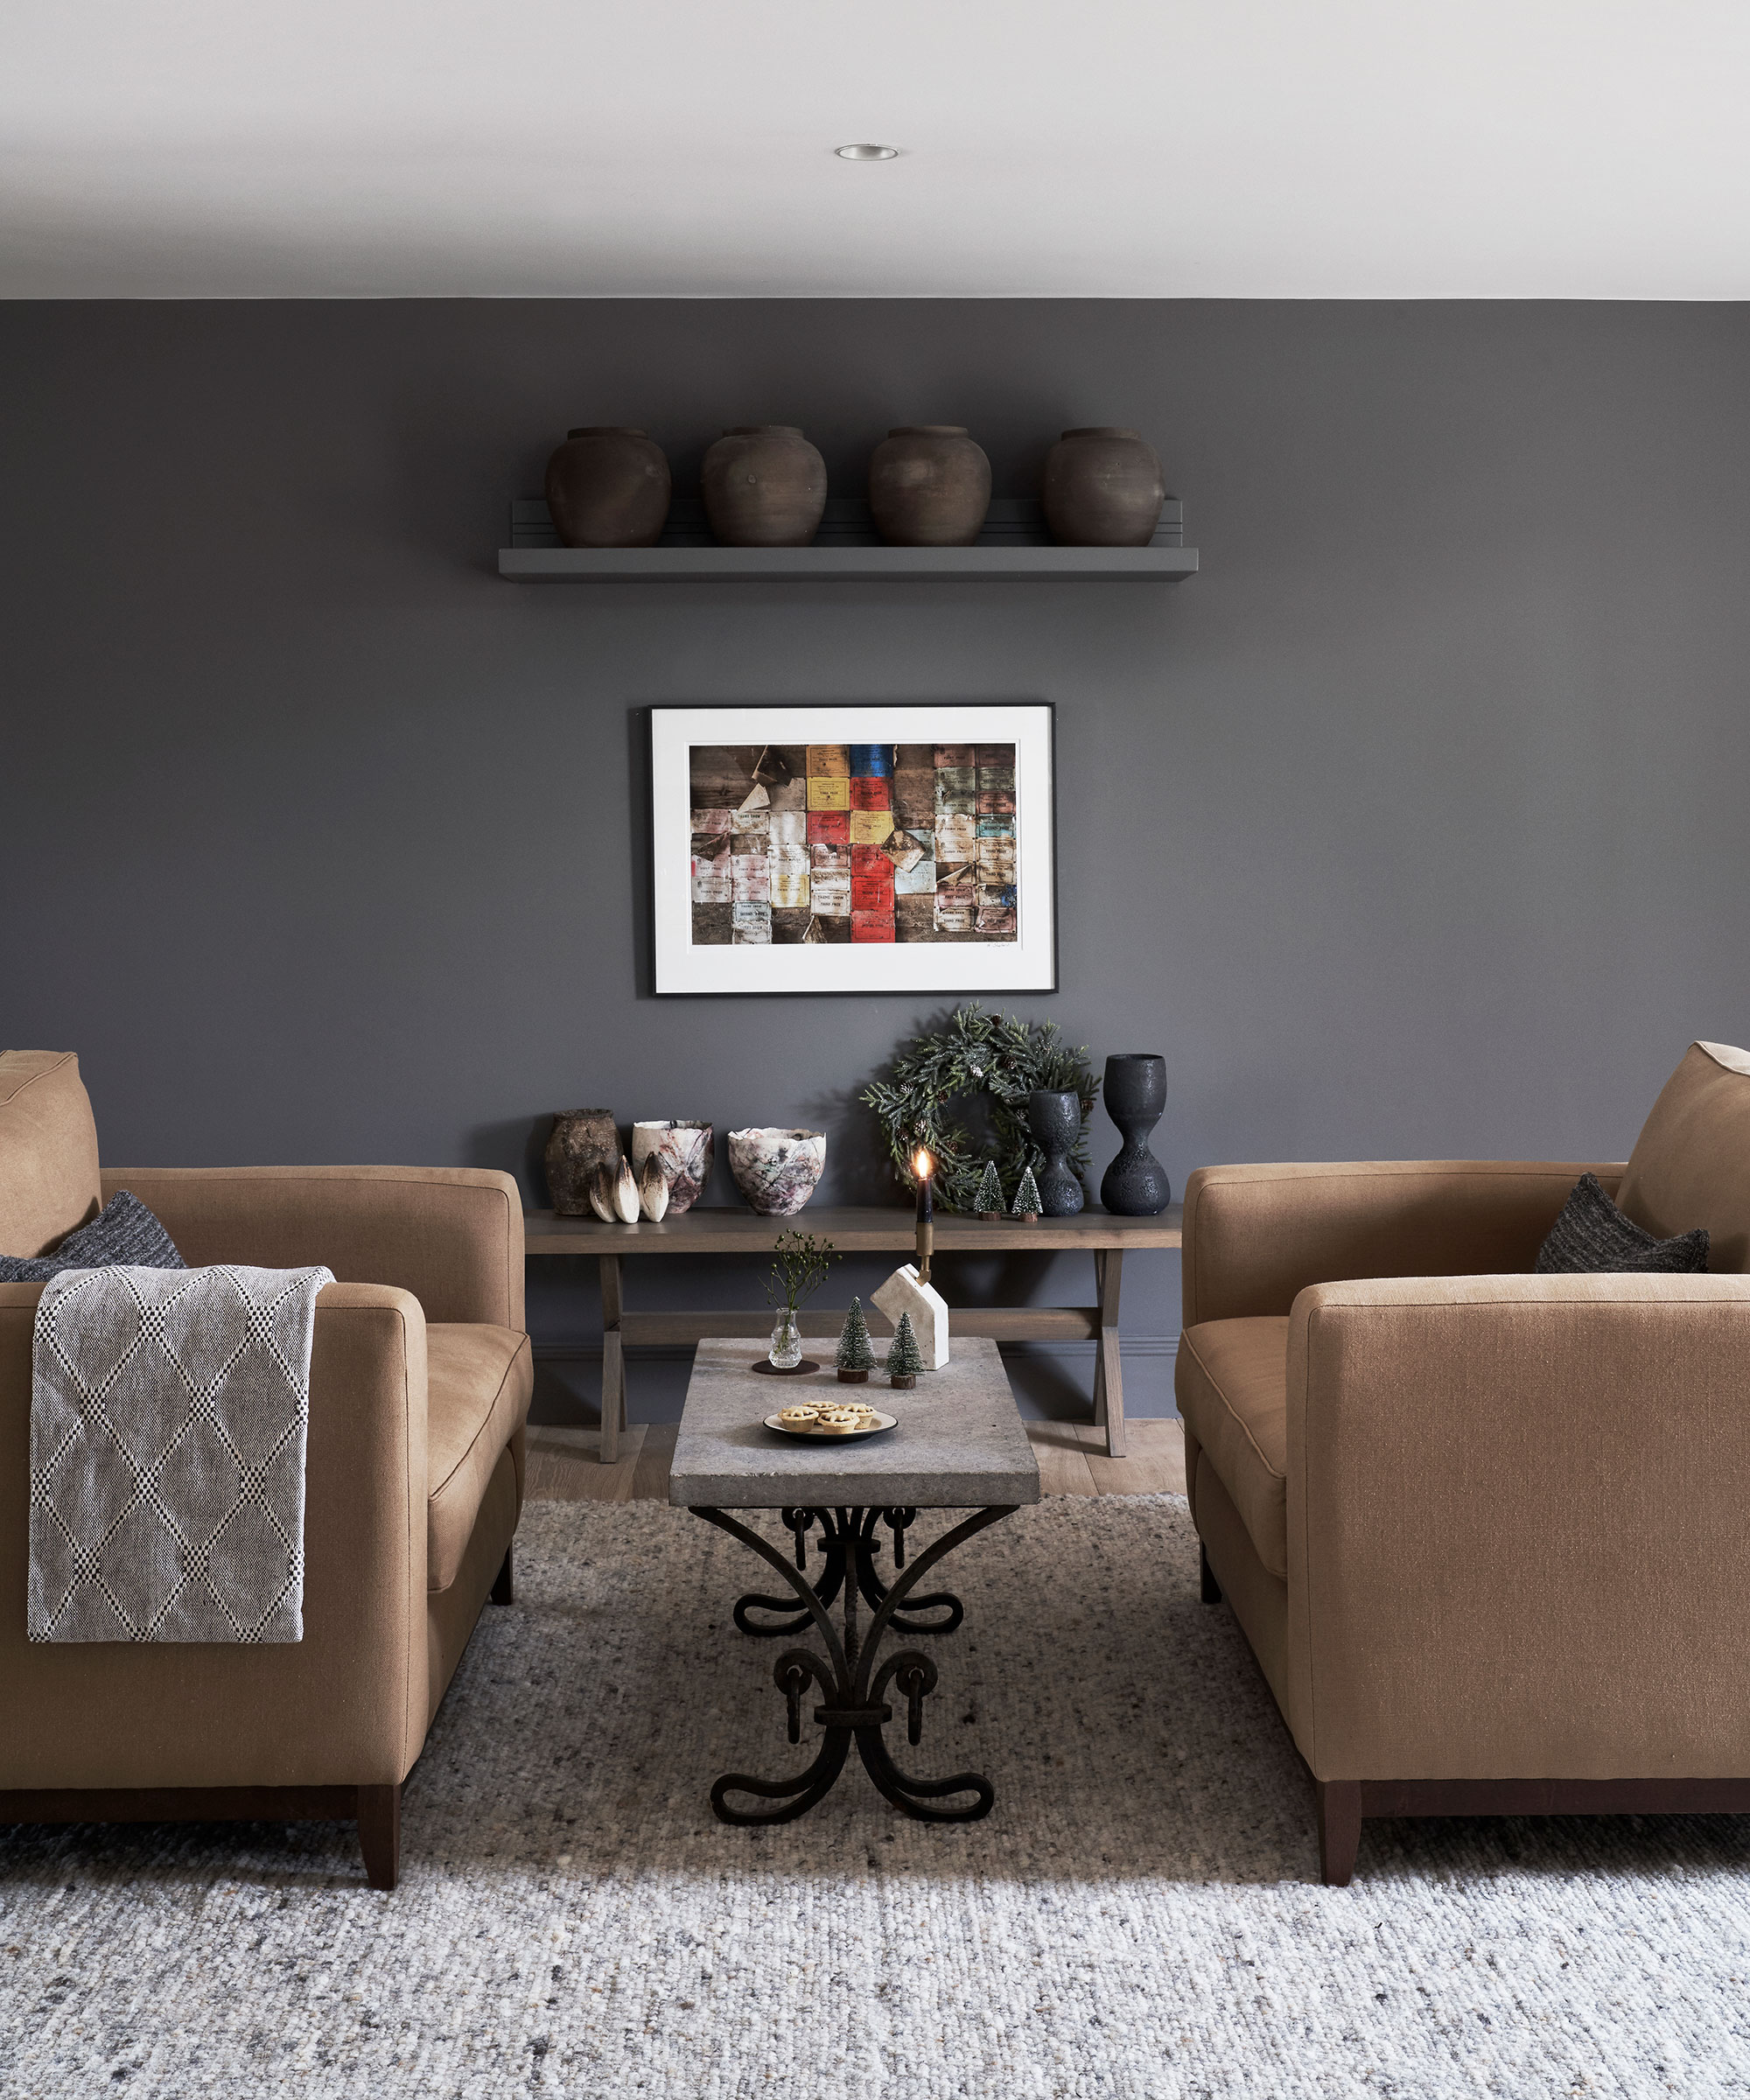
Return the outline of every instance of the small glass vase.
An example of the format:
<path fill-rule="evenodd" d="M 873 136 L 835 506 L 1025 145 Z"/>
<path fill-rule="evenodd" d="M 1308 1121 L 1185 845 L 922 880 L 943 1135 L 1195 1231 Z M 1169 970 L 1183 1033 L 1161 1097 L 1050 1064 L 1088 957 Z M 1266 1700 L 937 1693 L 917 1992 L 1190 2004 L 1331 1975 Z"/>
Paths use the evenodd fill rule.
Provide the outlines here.
<path fill-rule="evenodd" d="M 798 1322 L 794 1312 L 787 1308 L 779 1313 L 771 1335 L 769 1360 L 775 1369 L 792 1371 L 800 1364 L 802 1355 L 802 1343 Z"/>

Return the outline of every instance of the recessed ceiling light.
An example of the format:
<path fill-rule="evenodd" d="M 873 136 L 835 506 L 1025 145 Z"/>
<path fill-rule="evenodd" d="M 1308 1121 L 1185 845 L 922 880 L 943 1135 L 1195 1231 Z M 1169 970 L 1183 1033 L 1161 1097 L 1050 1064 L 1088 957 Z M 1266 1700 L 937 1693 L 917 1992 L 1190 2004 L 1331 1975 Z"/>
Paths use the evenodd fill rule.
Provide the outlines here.
<path fill-rule="evenodd" d="M 853 161 L 868 161 L 888 160 L 899 157 L 900 150 L 889 145 L 868 143 L 860 143 L 843 145 L 834 150 L 836 157 Z"/>

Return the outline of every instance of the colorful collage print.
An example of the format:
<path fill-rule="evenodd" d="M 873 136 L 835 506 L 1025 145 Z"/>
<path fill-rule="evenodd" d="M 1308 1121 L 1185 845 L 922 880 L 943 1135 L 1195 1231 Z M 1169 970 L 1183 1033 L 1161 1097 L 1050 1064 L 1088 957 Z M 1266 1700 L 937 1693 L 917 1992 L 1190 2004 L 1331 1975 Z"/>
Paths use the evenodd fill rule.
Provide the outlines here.
<path fill-rule="evenodd" d="M 1011 942 L 1017 942 L 1016 746 L 1012 744 L 690 746 L 692 942 L 702 946 L 816 943 Z"/>

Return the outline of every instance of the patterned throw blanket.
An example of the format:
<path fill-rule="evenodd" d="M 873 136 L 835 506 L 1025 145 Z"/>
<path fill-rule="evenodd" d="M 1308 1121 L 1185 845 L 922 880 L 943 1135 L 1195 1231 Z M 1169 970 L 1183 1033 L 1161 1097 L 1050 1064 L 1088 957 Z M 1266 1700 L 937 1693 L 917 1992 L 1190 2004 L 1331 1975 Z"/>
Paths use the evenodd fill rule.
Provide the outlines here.
<path fill-rule="evenodd" d="M 46 1284 L 34 1326 L 27 1628 L 32 1642 L 294 1642 L 302 1639 L 304 1483 L 310 1364 L 317 1292 L 334 1278 L 326 1267 L 284 1270 L 228 1265 L 188 1270 L 130 1267 L 68 1270 Z"/>

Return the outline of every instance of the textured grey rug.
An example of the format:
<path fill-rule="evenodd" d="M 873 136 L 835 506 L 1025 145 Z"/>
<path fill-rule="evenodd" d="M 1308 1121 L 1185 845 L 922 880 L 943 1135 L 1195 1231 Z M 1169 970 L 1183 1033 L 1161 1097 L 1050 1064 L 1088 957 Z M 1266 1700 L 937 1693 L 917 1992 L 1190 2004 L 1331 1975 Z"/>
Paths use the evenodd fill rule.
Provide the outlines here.
<path fill-rule="evenodd" d="M 724 1633 L 752 1558 L 699 1522 L 658 1506 L 534 1505 L 524 1521 L 517 1609 L 487 1614 L 407 1793 L 404 1885 L 390 1898 L 367 1891 L 348 1831 L 213 1829 L 16 1833 L 0 1839 L 0 2084 L 6 2095 L 591 2096 L 1037 2096 L 1741 2094 L 1750 2091 L 1750 1824 L 1710 1819 L 1370 1824 L 1351 1890 L 1315 1886 L 1309 1789 L 1230 1616 L 1197 1604 L 1194 1547 L 1182 1501 L 1061 1498 L 1000 1525 L 952 1561 L 969 1625 L 934 1648 L 943 1670 L 916 1769 L 985 1768 L 999 1790 L 991 1818 L 961 1829 L 923 1828 L 887 1810 L 857 1768 L 810 1817 L 775 1832 L 731 1831 L 710 1818 L 705 1789 L 723 1768 L 797 1769 L 769 1676 L 774 1647 Z"/>

